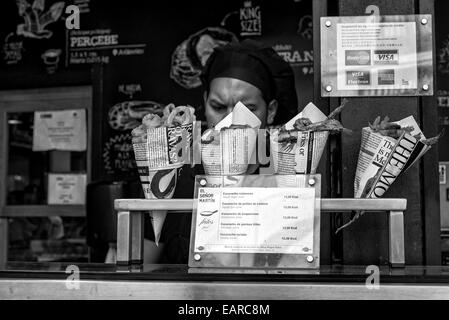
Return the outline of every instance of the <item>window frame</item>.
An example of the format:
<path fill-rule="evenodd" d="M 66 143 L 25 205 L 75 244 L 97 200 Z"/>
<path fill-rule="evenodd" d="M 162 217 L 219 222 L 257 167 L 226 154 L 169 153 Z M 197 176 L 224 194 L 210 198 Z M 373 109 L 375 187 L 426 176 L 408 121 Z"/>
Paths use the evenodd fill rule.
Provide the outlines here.
<path fill-rule="evenodd" d="M 86 210 L 85 205 L 7 205 L 6 201 L 7 197 L 7 178 L 9 154 L 8 145 L 9 134 L 8 131 L 7 114 L 11 112 L 17 113 L 22 112 L 47 111 L 78 109 L 82 108 L 86 109 L 87 117 L 87 139 L 86 162 L 87 183 L 91 182 L 91 162 L 92 150 L 91 146 L 92 138 L 92 86 L 75 86 L 73 87 L 41 88 L 37 89 L 10 90 L 0 91 L 0 265 L 6 263 L 9 244 L 8 237 L 8 224 L 9 218 L 24 217 L 48 217 L 52 216 L 73 217 L 86 217 Z"/>

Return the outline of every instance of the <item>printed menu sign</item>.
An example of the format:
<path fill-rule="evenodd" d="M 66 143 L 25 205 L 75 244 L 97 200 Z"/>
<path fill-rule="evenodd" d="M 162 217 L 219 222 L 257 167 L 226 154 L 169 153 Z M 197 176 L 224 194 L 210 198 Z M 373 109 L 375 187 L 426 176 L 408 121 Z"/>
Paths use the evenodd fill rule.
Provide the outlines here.
<path fill-rule="evenodd" d="M 33 151 L 46 151 L 51 150 L 74 151 L 85 151 L 87 143 L 86 113 L 85 109 L 79 109 L 75 110 L 54 111 L 44 112 L 35 112 L 34 117 L 33 142 Z"/>
<path fill-rule="evenodd" d="M 417 89 L 418 84 L 416 34 L 416 22 L 380 22 L 378 23 L 337 23 L 337 84 L 338 90 L 379 89 Z"/>
<path fill-rule="evenodd" d="M 293 254 L 313 254 L 313 241 L 315 201 L 315 188 L 199 188 L 198 193 L 195 239 L 195 251 L 221 253 L 270 253 Z"/>

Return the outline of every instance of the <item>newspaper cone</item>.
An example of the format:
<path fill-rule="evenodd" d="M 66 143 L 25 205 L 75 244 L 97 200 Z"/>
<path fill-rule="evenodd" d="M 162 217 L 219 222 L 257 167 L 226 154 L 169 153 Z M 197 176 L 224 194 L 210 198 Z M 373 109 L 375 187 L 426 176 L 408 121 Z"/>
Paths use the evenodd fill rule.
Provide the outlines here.
<path fill-rule="evenodd" d="M 206 175 L 240 175 L 246 173 L 250 164 L 255 162 L 255 156 L 257 137 L 257 130 L 250 128 L 236 128 L 232 129 L 219 131 L 213 130 L 206 132 L 203 138 L 206 139 L 213 136 L 212 141 L 208 143 L 203 142 L 201 148 L 202 162 Z"/>
<path fill-rule="evenodd" d="M 133 137 L 133 147 L 137 166 L 144 193 L 146 199 L 168 199 L 172 198 L 176 187 L 178 174 L 178 169 L 183 166 L 189 153 L 190 145 L 192 141 L 192 133 L 194 122 L 186 125 L 174 127 L 167 127 L 151 128 L 147 130 L 145 136 Z M 151 211 L 150 215 L 155 237 L 155 243 L 158 245 L 163 225 L 166 217 L 167 211 Z"/>
<path fill-rule="evenodd" d="M 144 170 L 142 167 L 138 170 L 144 193 L 146 199 L 168 199 L 172 198 L 174 193 L 177 182 L 178 169 L 169 169 L 157 171 Z M 158 211 L 155 210 L 150 212 L 151 223 L 154 231 L 156 245 L 158 245 L 160 238 L 162 228 L 166 218 L 167 212 L 162 210 Z"/>
<path fill-rule="evenodd" d="M 272 133 L 272 139 L 270 139 L 271 149 L 273 153 L 274 172 L 278 174 L 315 174 L 327 141 L 329 133 L 324 131 L 318 132 L 304 131 L 302 132 L 298 132 L 298 142 L 294 143 L 279 143 L 275 140 L 278 132 Z"/>
<path fill-rule="evenodd" d="M 284 143 L 278 143 L 280 129 L 272 129 L 270 135 L 270 143 L 274 166 L 274 172 L 278 174 L 315 174 L 329 135 L 329 131 L 296 131 L 297 138 L 296 142 Z M 322 122 L 327 118 L 313 103 L 309 103 L 304 110 L 285 124 L 285 129 L 290 130 L 294 129 L 293 125 L 298 118 L 309 118 L 312 123 Z"/>
<path fill-rule="evenodd" d="M 362 129 L 362 137 L 354 184 L 354 196 L 357 198 L 377 198 L 382 196 L 396 179 L 399 174 L 404 172 L 423 156 L 431 147 L 425 143 L 426 140 L 418 125 L 412 116 L 411 116 L 396 122 L 402 127 L 414 128 L 408 132 L 404 131 L 397 139 L 374 132 L 368 127 Z"/>
<path fill-rule="evenodd" d="M 376 132 L 368 127 L 362 128 L 362 132 L 361 143 L 355 177 L 354 184 L 354 194 L 355 198 L 378 198 L 383 196 L 400 174 L 404 172 L 420 159 L 431 147 L 429 140 L 438 141 L 434 138 L 426 140 L 412 115 L 395 123 L 402 128 L 408 128 L 409 130 L 400 129 L 400 135 L 396 138 Z M 353 216 L 349 222 L 338 229 L 337 232 L 348 226 L 358 219 L 364 213 L 360 211 Z"/>
<path fill-rule="evenodd" d="M 201 156 L 204 169 L 206 175 L 241 175 L 246 173 L 250 164 L 256 163 L 255 158 L 257 139 L 257 131 L 260 127 L 261 122 L 249 109 L 240 102 L 238 102 L 231 113 L 216 125 L 214 129 L 211 129 L 205 132 L 201 140 Z M 224 129 L 232 126 L 247 126 L 238 128 Z"/>

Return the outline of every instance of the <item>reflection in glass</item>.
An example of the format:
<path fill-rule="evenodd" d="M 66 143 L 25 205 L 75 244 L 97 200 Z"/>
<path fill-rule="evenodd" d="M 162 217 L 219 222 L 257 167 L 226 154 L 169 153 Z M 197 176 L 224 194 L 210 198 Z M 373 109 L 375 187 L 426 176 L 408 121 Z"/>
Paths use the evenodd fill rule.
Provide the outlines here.
<path fill-rule="evenodd" d="M 88 262 L 88 252 L 86 242 L 86 229 L 85 218 L 59 217 L 45 217 L 43 218 L 14 218 L 9 220 L 9 242 L 8 261 L 33 261 L 42 262 L 46 261 L 67 262 Z"/>
<path fill-rule="evenodd" d="M 65 172 L 86 172 L 86 152 L 62 152 L 56 151 L 32 152 L 34 112 L 22 112 L 20 113 L 8 113 L 7 117 L 8 121 L 8 157 L 7 180 L 7 205 L 45 205 L 47 201 L 47 177 L 49 172 L 58 172 L 60 168 L 66 168 Z M 55 159 L 55 152 L 59 152 L 63 156 Z"/>

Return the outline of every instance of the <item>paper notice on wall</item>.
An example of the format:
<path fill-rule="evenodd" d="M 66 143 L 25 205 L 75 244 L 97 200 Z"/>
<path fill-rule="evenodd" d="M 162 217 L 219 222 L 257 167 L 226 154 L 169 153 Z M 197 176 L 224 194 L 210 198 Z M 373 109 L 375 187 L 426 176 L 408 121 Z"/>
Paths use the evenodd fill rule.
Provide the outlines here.
<path fill-rule="evenodd" d="M 33 151 L 46 151 L 51 150 L 74 151 L 85 151 L 87 144 L 87 137 L 86 114 L 85 109 L 77 109 L 75 110 L 51 111 L 40 112 L 36 111 L 34 115 L 33 144 Z"/>
<path fill-rule="evenodd" d="M 86 174 L 62 174 L 50 173 L 48 176 L 48 204 L 51 205 L 69 204 L 72 205 L 81 205 L 85 204 L 85 197 L 87 178 Z"/>

